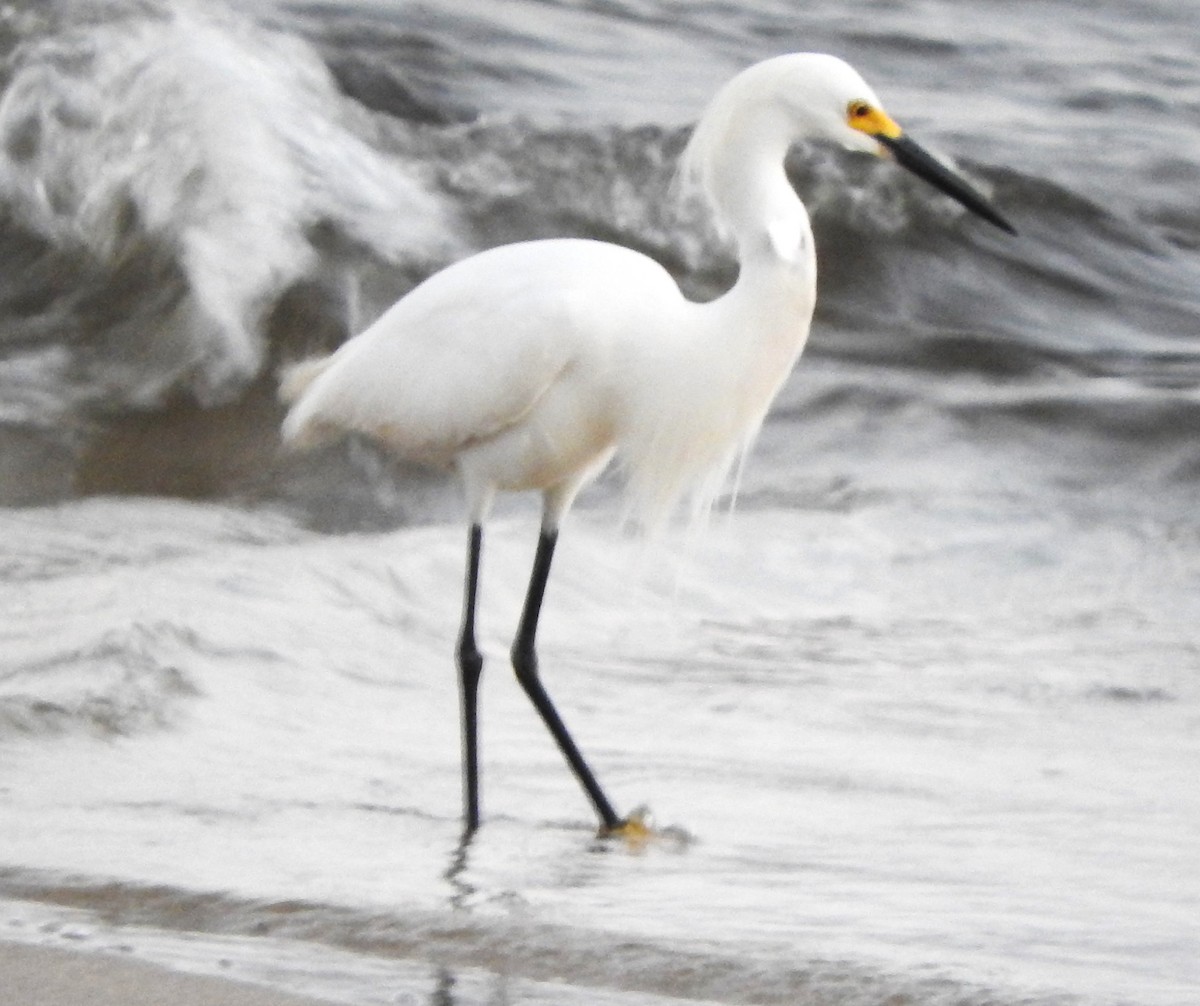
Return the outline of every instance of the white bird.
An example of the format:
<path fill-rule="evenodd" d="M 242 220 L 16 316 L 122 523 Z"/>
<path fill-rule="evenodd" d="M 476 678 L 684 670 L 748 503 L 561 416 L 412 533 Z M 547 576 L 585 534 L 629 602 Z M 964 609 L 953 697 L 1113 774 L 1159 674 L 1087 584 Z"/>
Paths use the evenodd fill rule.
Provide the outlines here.
<path fill-rule="evenodd" d="M 828 140 L 847 148 L 890 156 L 998 227 L 1016 233 L 977 191 L 905 136 L 858 73 L 836 56 L 792 53 L 753 65 L 725 84 L 702 115 L 683 154 L 680 171 L 699 184 L 720 231 L 734 241 L 740 270 L 734 287 L 711 303 L 689 302 L 663 267 L 643 254 L 613 244 L 574 239 L 541 240 L 499 247 L 464 259 L 427 279 L 329 357 L 294 365 L 284 376 L 281 395 L 293 404 L 282 426 L 285 444 L 304 448 L 349 431 L 366 435 L 404 459 L 455 471 L 464 486 L 470 526 L 462 621 L 456 649 L 462 714 L 465 827 L 469 836 L 480 822 L 476 697 L 483 661 L 476 644 L 475 625 L 483 526 L 497 491 L 538 490 L 543 499 L 540 539 L 512 653 L 515 672 L 593 804 L 606 834 L 627 826 L 604 794 L 540 682 L 535 644 L 538 620 L 560 524 L 579 490 L 617 455 L 633 506 L 660 516 L 688 492 L 710 502 L 735 459 L 747 449 L 806 342 L 815 300 L 816 258 L 808 214 L 786 177 L 783 160 L 791 144 L 801 140 Z"/>

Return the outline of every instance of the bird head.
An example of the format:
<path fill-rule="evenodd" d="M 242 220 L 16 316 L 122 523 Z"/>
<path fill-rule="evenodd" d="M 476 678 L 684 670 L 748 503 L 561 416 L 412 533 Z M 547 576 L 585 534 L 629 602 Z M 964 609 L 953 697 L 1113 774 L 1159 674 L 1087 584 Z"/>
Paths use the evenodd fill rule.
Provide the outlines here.
<path fill-rule="evenodd" d="M 1017 233 L 1011 224 L 998 213 L 987 198 L 951 167 L 931 154 L 908 136 L 888 114 L 871 88 L 853 68 L 837 57 L 819 54 L 800 54 L 781 57 L 781 69 L 790 63 L 795 90 L 788 100 L 798 119 L 798 127 L 813 136 L 825 136 L 848 149 L 868 152 L 888 157 L 958 202 L 967 209 L 1010 234 Z"/>
<path fill-rule="evenodd" d="M 876 94 L 855 69 L 836 56 L 814 53 L 799 53 L 775 57 L 749 67 L 726 85 L 702 120 L 691 146 L 712 148 L 723 143 L 763 144 L 781 141 L 783 146 L 799 140 L 827 140 L 849 149 L 888 157 L 986 220 L 1009 233 L 1017 233 L 984 196 L 960 174 L 912 140 L 888 114 Z"/>

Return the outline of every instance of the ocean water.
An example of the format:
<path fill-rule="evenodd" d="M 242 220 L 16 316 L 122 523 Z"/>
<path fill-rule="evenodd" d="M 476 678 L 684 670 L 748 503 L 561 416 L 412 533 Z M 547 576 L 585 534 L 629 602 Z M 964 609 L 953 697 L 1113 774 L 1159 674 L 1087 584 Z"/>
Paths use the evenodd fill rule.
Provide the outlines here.
<path fill-rule="evenodd" d="M 1200 208 L 1200 68 L 1195 13 L 1187 4 L 867 2 L 848 7 L 749 2 L 507 2 L 31 0 L 0 5 L 0 652 L 0 939 L 75 946 L 362 1004 L 1066 1004 L 1184 1006 L 1200 999 Z M 432 270 L 485 246 L 549 234 L 604 237 L 654 254 L 696 298 L 723 290 L 735 268 L 697 209 L 671 199 L 671 169 L 697 113 L 719 83 L 752 60 L 800 48 L 838 52 L 864 71 L 895 117 L 983 186 L 1022 233 L 1013 241 L 887 165 L 816 147 L 794 150 L 788 167 L 814 218 L 822 277 L 813 337 L 745 467 L 735 507 L 647 542 L 622 526 L 618 481 L 607 476 L 583 495 L 563 534 L 540 634 L 544 679 L 620 811 L 647 808 L 655 836 L 640 846 L 597 840 L 590 809 L 505 666 L 537 534 L 537 500 L 507 499 L 486 540 L 482 602 L 484 827 L 462 841 L 455 644 L 466 539 L 457 487 L 350 441 L 299 459 L 279 456 L 273 376 L 280 363 L 339 344 Z"/>

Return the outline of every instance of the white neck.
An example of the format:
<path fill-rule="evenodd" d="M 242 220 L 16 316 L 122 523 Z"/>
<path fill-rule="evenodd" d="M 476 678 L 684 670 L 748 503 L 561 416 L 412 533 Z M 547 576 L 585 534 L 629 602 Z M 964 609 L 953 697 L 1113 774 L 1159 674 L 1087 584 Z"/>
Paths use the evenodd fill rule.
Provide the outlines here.
<path fill-rule="evenodd" d="M 805 345 L 815 302 L 816 265 L 813 238 L 806 211 L 788 185 L 787 200 L 779 199 L 775 213 L 755 228 L 743 228 L 737 235 L 740 268 L 737 282 L 726 294 L 702 308 L 708 322 L 700 329 L 726 359 L 729 380 L 741 389 L 730 399 L 741 403 L 739 423 L 748 423 L 754 431 Z"/>
<path fill-rule="evenodd" d="M 752 117 L 730 128 L 726 143 L 710 151 L 705 180 L 718 227 L 735 240 L 740 274 L 734 287 L 714 304 L 719 338 L 745 343 L 751 355 L 745 364 L 759 372 L 773 371 L 781 382 L 803 346 L 815 300 L 816 264 L 812 231 L 807 211 L 793 189 L 783 167 L 788 145 L 779 139 L 783 133 L 761 118 Z"/>
<path fill-rule="evenodd" d="M 797 262 L 811 244 L 811 230 L 807 212 L 793 190 L 784 170 L 785 146 L 759 143 L 751 145 L 729 146 L 710 165 L 711 202 L 717 228 L 734 239 L 737 249 L 739 262 L 744 266 L 753 264 L 766 253 L 784 262 Z"/>
<path fill-rule="evenodd" d="M 638 401 L 639 415 L 620 446 L 628 467 L 631 493 L 652 513 L 674 497 L 674 491 L 690 485 L 701 509 L 717 494 L 730 463 L 752 443 L 770 404 L 804 347 L 815 301 L 816 264 L 809 216 L 787 178 L 783 165 L 792 132 L 774 118 L 774 109 L 718 102 L 715 111 L 702 120 L 684 157 L 684 171 L 701 184 L 720 232 L 735 241 L 740 272 L 736 284 L 720 298 L 706 304 L 690 304 L 677 329 L 688 334 L 686 350 L 659 363 L 671 369 L 664 383 L 678 390 L 667 402 L 657 396 Z"/>

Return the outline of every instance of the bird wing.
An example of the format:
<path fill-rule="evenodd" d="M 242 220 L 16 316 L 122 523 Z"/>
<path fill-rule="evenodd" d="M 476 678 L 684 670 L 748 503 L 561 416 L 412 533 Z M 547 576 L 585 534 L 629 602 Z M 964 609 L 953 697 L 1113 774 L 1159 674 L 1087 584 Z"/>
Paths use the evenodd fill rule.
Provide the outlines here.
<path fill-rule="evenodd" d="M 487 439 L 521 421 L 585 348 L 580 340 L 595 327 L 581 322 L 580 312 L 588 310 L 577 291 L 595 287 L 594 270 L 587 268 L 588 242 L 546 241 L 501 247 L 461 261 L 426 280 L 327 360 L 301 393 L 285 423 L 285 439 L 300 443 L 319 441 L 338 431 L 359 431 L 380 440 L 405 459 L 447 465 L 462 448 Z"/>

